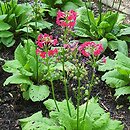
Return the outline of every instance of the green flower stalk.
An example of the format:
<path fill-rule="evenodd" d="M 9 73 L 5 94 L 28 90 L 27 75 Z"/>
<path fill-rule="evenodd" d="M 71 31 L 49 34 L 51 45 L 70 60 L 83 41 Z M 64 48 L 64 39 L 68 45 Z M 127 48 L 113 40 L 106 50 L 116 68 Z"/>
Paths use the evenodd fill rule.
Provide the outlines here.
<path fill-rule="evenodd" d="M 95 73 L 96 65 L 97 67 L 96 62 L 97 62 L 100 55 L 103 50 L 103 48 L 102 44 L 97 44 L 93 42 L 86 42 L 82 44 L 81 44 L 79 48 L 80 53 L 86 57 L 90 58 L 89 59 L 90 66 L 92 67 L 92 74 L 91 79 L 89 83 L 88 95 L 87 98 L 86 105 L 83 117 L 83 121 L 85 119 L 87 111 L 88 104 L 91 94 L 92 89 L 94 85 Z"/>
<path fill-rule="evenodd" d="M 52 94 L 56 108 L 59 113 L 60 111 L 58 107 L 58 103 L 57 105 L 55 94 L 54 89 L 53 79 L 50 73 L 50 69 L 49 58 L 47 55 L 46 57 L 45 61 L 46 59 L 47 68 L 47 72 L 48 72 L 47 76 L 50 77 L 50 81 L 51 85 Z"/>
<path fill-rule="evenodd" d="M 65 50 L 66 49 L 62 48 L 62 55 L 63 57 L 62 62 L 62 66 L 63 72 L 62 70 L 63 74 L 63 79 L 65 94 L 66 100 L 69 114 L 71 117 L 71 112 L 69 104 L 68 90 L 67 83 L 67 79 L 65 71 Z M 64 36 L 62 37 L 64 37 L 63 41 L 64 43 L 62 44 L 66 44 L 67 40 L 67 35 L 68 31 L 66 27 L 64 31 Z"/>
<path fill-rule="evenodd" d="M 56 45 L 58 41 L 56 40 L 58 39 L 53 39 L 53 38 L 52 36 L 45 33 L 44 32 L 44 36 L 43 34 L 39 34 L 38 37 L 38 38 L 36 42 L 37 46 L 36 53 L 37 55 L 41 55 L 39 56 L 44 60 L 47 67 L 47 73 L 46 77 L 49 77 L 49 80 L 51 84 L 52 94 L 54 101 L 54 102 L 56 106 L 57 111 L 59 111 L 59 109 L 56 101 L 53 82 L 53 77 L 51 75 L 52 71 L 50 70 L 50 62 L 54 55 L 58 54 L 58 49 L 54 48 L 56 49 L 50 49 L 51 47 Z M 51 71 L 51 73 L 49 72 Z"/>
<path fill-rule="evenodd" d="M 56 23 L 64 29 L 63 40 L 64 41 L 62 41 L 64 45 L 69 43 L 66 42 L 70 41 L 68 39 L 69 30 L 70 32 L 71 30 L 75 25 L 76 23 L 76 18 L 77 14 L 76 12 L 72 10 L 64 12 L 63 12 L 59 10 L 57 13 Z M 65 71 L 65 50 L 66 49 L 62 48 L 62 57 L 63 55 L 62 63 L 63 75 L 63 79 L 65 94 L 67 105 L 69 114 L 71 117 L 71 112 L 69 104 L 68 90 L 67 83 L 67 79 Z"/>

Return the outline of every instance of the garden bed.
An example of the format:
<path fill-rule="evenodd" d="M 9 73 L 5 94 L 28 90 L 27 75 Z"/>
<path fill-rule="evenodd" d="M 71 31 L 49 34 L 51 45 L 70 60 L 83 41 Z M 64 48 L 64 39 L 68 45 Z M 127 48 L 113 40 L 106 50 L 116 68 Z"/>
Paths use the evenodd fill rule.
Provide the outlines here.
<path fill-rule="evenodd" d="M 30 116 L 36 112 L 42 110 L 44 116 L 48 117 L 48 111 L 44 105 L 43 106 L 43 102 L 37 102 L 27 101 L 23 99 L 22 94 L 18 86 L 16 85 L 9 85 L 5 87 L 2 85 L 7 77 L 10 75 L 2 70 L 2 65 L 4 64 L 1 60 L 0 62 L 0 130 L 21 130 L 18 120 L 26 117 Z M 125 127 L 124 130 L 130 130 L 130 110 L 127 109 L 130 105 L 130 104 L 125 96 L 121 96 L 120 98 L 116 100 L 116 98 L 114 95 L 115 92 L 114 89 L 108 87 L 104 81 L 99 80 L 97 84 L 94 87 L 92 91 L 91 96 L 95 96 L 99 99 L 99 103 L 102 108 L 107 112 L 110 112 L 112 119 L 116 119 L 121 120 Z M 8 48 L 8 49 L 3 47 L 1 50 L 1 53 L 0 57 L 7 60 L 10 59 L 10 60 L 14 58 L 14 51 L 16 47 L 16 46 L 11 47 L 13 48 Z M 65 98 L 62 81 L 59 85 L 58 81 L 54 83 L 56 95 L 56 99 L 59 101 L 63 100 Z M 75 86 L 76 82 L 73 79 L 69 84 L 69 86 Z M 71 99 L 74 100 L 74 98 L 71 92 L 72 91 L 72 87 L 70 87 L 69 92 L 69 96 L 73 98 Z M 97 71 L 96 76 L 100 79 L 103 74 L 98 72 Z M 53 33 L 59 33 L 60 31 L 57 32 L 57 27 L 54 27 L 52 34 Z M 110 57 L 113 57 L 113 54 L 109 54 Z M 49 97 L 49 98 L 52 97 L 52 93 Z M 48 82 L 48 84 L 50 88 L 50 84 Z M 129 20 L 130 19 L 126 20 L 129 21 Z"/>

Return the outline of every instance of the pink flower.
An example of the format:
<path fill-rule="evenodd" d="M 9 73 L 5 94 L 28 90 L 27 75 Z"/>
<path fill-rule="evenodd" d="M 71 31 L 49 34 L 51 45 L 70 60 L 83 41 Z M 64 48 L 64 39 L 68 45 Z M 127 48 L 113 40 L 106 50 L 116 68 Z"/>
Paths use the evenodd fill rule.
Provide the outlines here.
<path fill-rule="evenodd" d="M 40 55 L 40 57 L 44 58 L 42 59 L 46 58 L 46 52 L 41 52 Z"/>
<path fill-rule="evenodd" d="M 52 51 L 54 51 L 54 54 L 58 54 L 58 49 L 56 48 Z"/>
<path fill-rule="evenodd" d="M 55 48 L 54 50 L 49 50 L 48 53 L 49 58 L 50 57 L 55 55 L 58 54 L 58 49 Z"/>
<path fill-rule="evenodd" d="M 37 47 L 36 52 L 37 55 L 41 53 L 42 51 L 42 50 L 38 48 Z"/>
<path fill-rule="evenodd" d="M 76 22 L 77 13 L 76 12 L 72 10 L 64 12 L 63 12 L 59 10 L 57 13 L 56 23 L 60 26 L 64 27 L 73 28 L 75 26 Z"/>
<path fill-rule="evenodd" d="M 36 45 L 37 44 L 39 48 L 43 48 L 45 46 L 51 46 L 51 45 L 55 46 L 58 42 L 58 40 L 57 39 L 53 39 L 53 36 L 51 35 L 47 35 L 49 34 L 44 33 L 44 36 L 43 34 L 39 34 L 38 36 L 38 40 L 36 41 Z"/>
<path fill-rule="evenodd" d="M 84 43 L 80 45 L 79 50 L 84 56 L 89 57 L 91 55 L 98 56 L 102 53 L 100 52 L 103 52 L 103 48 L 102 44 L 97 44 L 93 42 L 84 42 Z"/>
<path fill-rule="evenodd" d="M 50 56 L 54 56 L 54 51 L 53 50 L 49 50 L 48 53 L 49 58 Z"/>

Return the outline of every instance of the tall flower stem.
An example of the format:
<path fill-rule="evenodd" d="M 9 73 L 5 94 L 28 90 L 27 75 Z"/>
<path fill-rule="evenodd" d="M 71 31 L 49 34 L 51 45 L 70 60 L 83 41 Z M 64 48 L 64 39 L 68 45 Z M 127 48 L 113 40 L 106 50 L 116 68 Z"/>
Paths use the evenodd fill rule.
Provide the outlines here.
<path fill-rule="evenodd" d="M 91 80 L 89 86 L 87 100 L 86 105 L 83 117 L 83 121 L 85 119 L 87 111 L 89 99 L 90 98 L 92 89 L 94 84 L 95 73 L 95 69 L 94 65 L 95 67 L 95 63 L 93 64 L 94 66 L 92 66 L 92 75 Z"/>
<path fill-rule="evenodd" d="M 56 101 L 54 89 L 54 85 L 52 79 L 50 80 L 51 84 L 52 94 L 56 108 L 59 113 L 60 111 L 58 105 Z"/>
<path fill-rule="evenodd" d="M 54 86 L 52 77 L 50 73 L 50 68 L 49 61 L 49 57 L 47 55 L 46 60 L 47 68 L 48 72 L 47 70 L 48 74 L 49 78 L 50 76 L 50 80 L 51 86 L 52 94 L 56 108 L 58 112 L 60 111 L 58 107 L 58 104 L 57 104 L 54 90 Z"/>
<path fill-rule="evenodd" d="M 71 112 L 69 104 L 68 90 L 67 85 L 67 80 L 65 70 L 65 51 L 63 47 L 62 49 L 62 54 L 63 56 L 62 63 L 63 77 L 63 82 L 64 86 L 65 94 L 67 105 L 68 111 L 70 116 L 71 116 Z M 67 40 L 67 31 L 68 33 L 67 28 L 65 28 L 64 33 L 64 41 L 63 39 L 64 43 L 62 44 L 66 44 Z"/>
<path fill-rule="evenodd" d="M 80 100 L 81 96 L 80 98 L 80 86 L 81 82 L 80 84 L 80 78 L 79 65 L 77 63 L 77 69 L 78 73 L 77 77 L 78 81 L 78 89 L 77 94 L 78 92 L 77 101 L 77 130 L 79 130 L 79 112 Z"/>

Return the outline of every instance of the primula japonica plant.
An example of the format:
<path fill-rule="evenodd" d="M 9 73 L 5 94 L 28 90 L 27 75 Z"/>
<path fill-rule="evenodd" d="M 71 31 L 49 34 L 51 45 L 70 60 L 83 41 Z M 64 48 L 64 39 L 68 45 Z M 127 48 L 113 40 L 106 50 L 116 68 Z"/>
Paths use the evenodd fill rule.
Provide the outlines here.
<path fill-rule="evenodd" d="M 62 26 L 64 32 L 62 38 L 61 36 L 63 46 L 60 51 L 61 51 L 61 58 L 59 62 L 63 63 L 62 64 L 62 75 L 61 79 L 63 82 L 65 93 L 66 100 L 61 101 L 63 102 L 56 101 L 54 90 L 53 81 L 52 84 L 52 91 L 54 100 L 50 99 L 49 99 L 43 103 L 49 111 L 49 117 L 51 118 L 47 118 L 43 117 L 41 112 L 39 112 L 35 114 L 30 117 L 23 119 L 20 120 L 21 124 L 23 130 L 55 130 L 123 130 L 123 126 L 120 121 L 115 121 L 110 119 L 110 117 L 109 113 L 105 113 L 103 109 L 98 105 L 97 101 L 93 98 L 89 100 L 93 85 L 94 85 L 95 73 L 95 69 L 97 65 L 96 63 L 99 58 L 100 55 L 103 50 L 102 44 L 97 44 L 93 42 L 86 42 L 78 47 L 77 43 L 72 46 L 69 43 L 69 39 L 67 35 L 71 30 L 74 26 L 76 21 L 76 12 L 72 11 L 65 12 L 58 11 L 57 20 L 57 24 L 61 26 Z M 65 73 L 65 63 L 67 59 L 66 55 L 70 50 L 73 57 L 73 61 L 76 61 L 73 70 L 77 80 L 77 90 L 75 95 L 77 100 L 76 109 L 73 104 L 68 98 L 69 98 L 68 93 L 68 77 L 70 76 Z M 87 57 L 90 64 L 92 68 L 92 76 L 90 77 L 90 81 L 88 81 L 89 86 L 88 89 L 87 100 L 84 104 L 80 106 L 80 102 L 82 97 L 81 88 L 81 81 L 83 77 L 80 75 L 84 74 L 81 70 L 81 65 L 79 65 L 78 60 L 80 59 L 75 59 L 78 57 L 78 53 L 80 53 Z M 49 57 L 47 54 L 48 54 L 48 50 L 45 51 L 43 50 L 46 54 L 45 58 Z"/>
<path fill-rule="evenodd" d="M 21 44 L 16 48 L 15 53 L 15 59 L 10 61 L 5 61 L 5 63 L 3 66 L 4 71 L 14 74 L 5 80 L 4 85 L 13 84 L 20 84 L 21 91 L 23 91 L 23 97 L 26 99 L 30 99 L 33 101 L 40 101 L 48 97 L 49 95 L 49 89 L 47 85 L 45 83 L 46 80 L 50 80 L 50 72 L 51 74 L 51 80 L 57 80 L 60 72 L 58 71 L 58 67 L 55 65 L 57 64 L 56 59 L 55 57 L 58 52 L 58 51 L 56 48 L 52 50 L 48 50 L 51 49 L 52 45 L 56 45 L 57 41 L 57 39 L 55 39 L 53 40 L 52 36 L 50 36 L 47 34 L 40 34 L 36 43 L 38 47 L 36 50 L 36 45 L 31 41 L 30 40 L 26 41 L 25 45 L 23 47 Z M 45 48 L 45 52 L 42 51 L 42 49 L 44 50 Z M 55 73 L 55 71 L 57 72 L 59 73 Z M 49 69 L 48 67 L 49 65 Z"/>
<path fill-rule="evenodd" d="M 85 7 L 80 7 L 82 8 L 77 9 L 78 15 L 77 19 L 77 23 L 75 27 L 75 34 L 82 39 L 79 40 L 83 41 L 87 39 L 88 40 L 95 41 L 102 40 L 103 45 L 105 50 L 108 46 L 112 51 L 118 50 L 126 55 L 128 55 L 128 49 L 126 41 L 130 42 L 129 41 L 128 35 L 130 34 L 130 27 L 126 26 L 128 25 L 123 24 L 123 20 L 125 19 L 125 15 L 117 12 L 107 11 L 106 13 L 102 13 L 100 9 L 99 10 L 100 12 L 98 16 L 95 16 L 94 12 L 89 9 Z"/>
<path fill-rule="evenodd" d="M 0 1 L 0 45 L 4 45 L 3 44 L 8 47 L 14 46 L 15 40 L 18 41 L 26 38 L 27 34 L 28 36 L 28 38 L 36 38 L 39 33 L 39 31 L 37 35 L 37 32 L 34 30 L 40 31 L 43 29 L 47 28 L 49 29 L 52 25 L 52 24 L 48 22 L 43 19 L 44 13 L 46 11 L 42 11 L 41 14 L 43 15 L 39 16 L 38 13 L 36 17 L 35 18 L 34 11 L 35 11 L 30 4 L 26 3 L 20 4 L 18 4 L 17 0 L 10 0 L 10 2 L 4 2 Z M 40 11 L 41 9 L 38 8 L 38 5 L 37 5 L 37 7 L 34 7 L 39 9 L 36 9 Z M 35 19 L 37 19 L 37 24 L 35 24 Z"/>
<path fill-rule="evenodd" d="M 116 52 L 116 56 L 114 60 L 107 58 L 106 60 L 106 64 L 103 64 L 99 66 L 99 71 L 105 71 L 106 73 L 102 76 L 102 80 L 106 82 L 106 83 L 110 85 L 110 87 L 115 88 L 115 95 L 118 99 L 121 95 L 128 95 L 128 99 L 130 102 L 130 95 L 129 97 L 130 91 L 130 76 L 129 78 L 130 70 L 130 58 L 119 52 Z M 129 108 L 130 110 L 130 107 Z"/>

